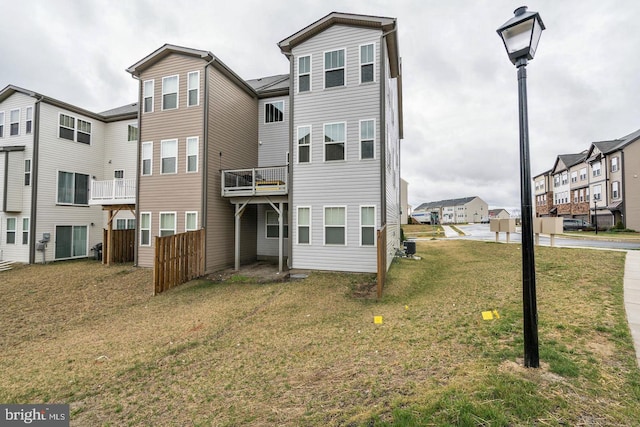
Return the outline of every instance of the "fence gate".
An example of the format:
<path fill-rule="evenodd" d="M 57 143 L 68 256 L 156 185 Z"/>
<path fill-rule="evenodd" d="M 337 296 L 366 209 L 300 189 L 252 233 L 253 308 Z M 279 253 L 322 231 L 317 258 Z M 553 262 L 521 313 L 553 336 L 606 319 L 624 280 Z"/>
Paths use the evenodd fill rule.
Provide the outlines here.
<path fill-rule="evenodd" d="M 205 241 L 205 229 L 195 231 L 191 231 L 163 237 L 155 237 L 154 278 L 154 296 L 169 289 L 204 275 L 205 271 L 205 261 L 204 257 Z"/>
<path fill-rule="evenodd" d="M 135 237 L 135 229 L 120 229 L 111 231 L 111 241 L 109 241 L 108 234 L 109 236 L 108 229 L 103 229 L 103 248 L 102 252 L 103 256 L 103 264 L 117 263 L 134 262 Z M 112 245 L 111 252 L 108 251 L 109 245 Z M 111 260 L 107 259 L 109 253 L 111 253 Z"/>

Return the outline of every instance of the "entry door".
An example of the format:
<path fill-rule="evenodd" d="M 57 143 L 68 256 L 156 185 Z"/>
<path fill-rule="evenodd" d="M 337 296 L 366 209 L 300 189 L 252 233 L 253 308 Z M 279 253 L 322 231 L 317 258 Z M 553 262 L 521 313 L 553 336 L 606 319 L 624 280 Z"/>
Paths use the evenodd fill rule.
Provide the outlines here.
<path fill-rule="evenodd" d="M 61 259 L 87 256 L 87 226 L 56 226 L 55 257 L 57 259 Z"/>

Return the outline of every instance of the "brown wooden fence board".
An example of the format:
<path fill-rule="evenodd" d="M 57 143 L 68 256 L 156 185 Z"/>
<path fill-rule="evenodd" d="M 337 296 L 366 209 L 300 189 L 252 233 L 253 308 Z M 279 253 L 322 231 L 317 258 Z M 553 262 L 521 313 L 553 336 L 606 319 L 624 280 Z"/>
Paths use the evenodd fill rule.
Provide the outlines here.
<path fill-rule="evenodd" d="M 108 245 L 113 244 L 111 255 L 112 257 L 111 262 L 116 263 L 134 262 L 135 236 L 135 229 L 124 229 L 112 230 L 112 243 L 109 242 L 108 236 L 108 232 L 105 228 L 103 231 L 103 248 L 102 252 L 103 256 L 103 263 L 107 264 Z"/>
<path fill-rule="evenodd" d="M 173 235 L 155 238 L 154 284 L 154 294 L 158 294 L 171 288 L 199 277 L 203 276 L 205 268 L 204 261 L 204 249 L 205 237 L 204 230 L 198 230 Z"/>

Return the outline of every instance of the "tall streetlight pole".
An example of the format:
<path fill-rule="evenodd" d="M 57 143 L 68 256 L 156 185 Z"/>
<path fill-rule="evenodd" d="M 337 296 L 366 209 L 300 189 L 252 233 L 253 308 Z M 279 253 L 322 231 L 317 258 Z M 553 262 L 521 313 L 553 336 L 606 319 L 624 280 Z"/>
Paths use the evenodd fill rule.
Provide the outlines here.
<path fill-rule="evenodd" d="M 502 39 L 510 60 L 517 68 L 519 103 L 520 163 L 521 193 L 522 262 L 523 282 L 524 344 L 524 361 L 525 367 L 539 368 L 539 360 L 535 267 L 533 229 L 530 163 L 526 79 L 526 64 L 534 57 L 541 33 L 546 28 L 537 12 L 527 12 L 527 7 L 523 6 L 514 11 L 515 16 L 500 27 L 497 31 Z"/>

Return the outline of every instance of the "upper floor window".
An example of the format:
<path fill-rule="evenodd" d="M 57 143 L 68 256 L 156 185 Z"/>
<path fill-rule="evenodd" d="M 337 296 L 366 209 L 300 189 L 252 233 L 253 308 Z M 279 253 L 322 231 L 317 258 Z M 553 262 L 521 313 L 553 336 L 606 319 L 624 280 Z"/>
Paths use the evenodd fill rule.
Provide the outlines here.
<path fill-rule="evenodd" d="M 128 126 L 128 135 L 127 140 L 133 142 L 137 141 L 138 139 L 138 125 L 136 124 L 131 124 L 129 125 Z"/>
<path fill-rule="evenodd" d="M 200 75 L 200 71 L 195 71 L 188 73 L 188 106 L 195 106 L 199 105 L 199 97 Z"/>
<path fill-rule="evenodd" d="M 618 199 L 620 196 L 620 183 L 618 182 L 613 182 L 612 185 L 612 198 L 614 199 Z"/>
<path fill-rule="evenodd" d="M 271 102 L 265 102 L 265 123 L 269 123 L 280 122 L 284 121 L 284 101 L 275 101 Z"/>
<path fill-rule="evenodd" d="M 152 162 L 153 142 L 143 142 L 141 149 L 141 163 L 142 161 L 141 170 L 141 175 L 152 175 Z"/>
<path fill-rule="evenodd" d="M 143 112 L 147 113 L 149 112 L 153 112 L 154 108 L 154 80 L 148 80 L 143 82 Z"/>
<path fill-rule="evenodd" d="M 24 164 L 24 185 L 28 187 L 31 183 L 31 159 L 25 159 Z"/>
<path fill-rule="evenodd" d="M 19 134 L 20 109 L 15 109 L 10 111 L 10 136 L 18 136 Z"/>
<path fill-rule="evenodd" d="M 324 57 L 324 72 L 325 88 L 336 87 L 345 85 L 345 49 L 335 50 L 336 51 L 325 52 Z"/>
<path fill-rule="evenodd" d="M 611 171 L 614 172 L 618 171 L 619 168 L 618 163 L 618 157 L 613 157 L 611 160 Z"/>
<path fill-rule="evenodd" d="M 573 183 L 577 182 L 577 171 L 573 171 L 572 173 L 571 171 L 571 182 Z"/>
<path fill-rule="evenodd" d="M 302 126 L 298 128 L 298 163 L 311 163 L 311 126 Z"/>
<path fill-rule="evenodd" d="M 367 45 L 360 46 L 360 83 L 370 82 L 374 82 L 374 44 L 369 44 Z"/>
<path fill-rule="evenodd" d="M 114 170 L 114 179 L 120 179 L 118 180 L 124 179 L 124 170 L 122 169 L 117 169 L 119 170 Z"/>
<path fill-rule="evenodd" d="M 58 172 L 57 195 L 57 204 L 88 205 L 89 175 L 78 173 L 60 171 Z"/>
<path fill-rule="evenodd" d="M 311 90 L 311 56 L 304 56 L 298 58 L 298 92 L 306 92 Z"/>
<path fill-rule="evenodd" d="M 4 112 L 0 112 L 0 137 L 1 139 L 4 135 L 4 128 L 5 114 Z"/>
<path fill-rule="evenodd" d="M 199 137 L 190 137 L 186 139 L 186 143 L 187 147 L 186 146 L 187 159 L 186 172 L 197 172 L 198 168 L 198 153 Z"/>
<path fill-rule="evenodd" d="M 178 108 L 178 90 L 179 78 L 176 74 L 175 76 L 164 77 L 162 80 L 162 109 L 165 110 L 174 109 Z"/>
<path fill-rule="evenodd" d="M 73 117 L 64 114 L 60 114 L 59 121 L 59 137 L 73 141 L 74 140 L 75 120 Z"/>
<path fill-rule="evenodd" d="M 324 161 L 345 160 L 345 123 L 336 123 L 332 124 L 324 124 Z"/>
<path fill-rule="evenodd" d="M 177 140 L 165 140 L 161 141 L 161 174 L 173 174 L 177 172 Z"/>
<path fill-rule="evenodd" d="M 558 187 L 560 184 L 560 175 L 555 175 L 554 178 L 554 187 Z"/>
<path fill-rule="evenodd" d="M 601 163 L 599 162 L 592 164 L 592 169 L 593 177 L 596 177 L 601 175 Z M 594 196 L 595 198 L 595 195 Z"/>
<path fill-rule="evenodd" d="M 26 109 L 25 130 L 26 134 L 30 134 L 32 133 L 33 113 L 33 107 L 27 107 Z"/>
<path fill-rule="evenodd" d="M 85 143 L 86 144 L 90 144 L 91 138 L 91 123 L 80 119 L 77 119 L 77 129 L 76 138 L 77 142 Z"/>
<path fill-rule="evenodd" d="M 598 201 L 601 200 L 601 185 L 597 185 L 593 187 L 593 196 L 594 200 Z"/>
<path fill-rule="evenodd" d="M 579 172 L 580 176 L 580 180 L 582 181 L 587 179 L 587 171 L 586 166 L 585 168 L 581 168 Z"/>
<path fill-rule="evenodd" d="M 360 123 L 360 159 L 373 159 L 375 151 L 374 143 L 375 133 L 375 120 L 361 120 Z"/>
<path fill-rule="evenodd" d="M 565 185 L 568 183 L 568 174 L 567 172 L 563 172 L 562 175 L 562 184 Z"/>

